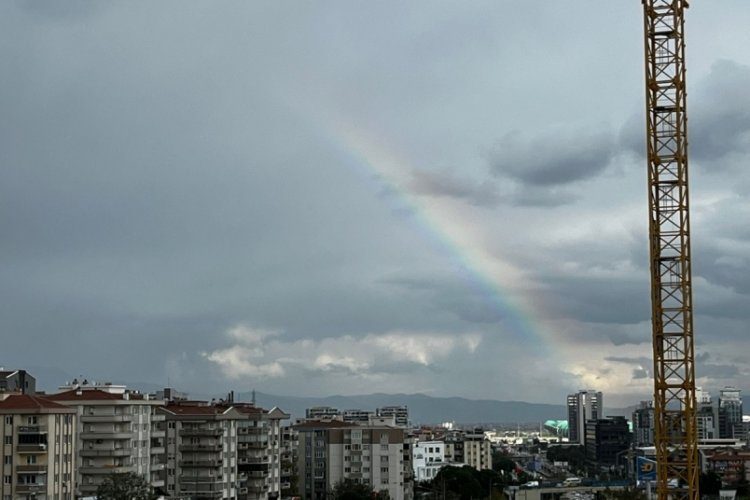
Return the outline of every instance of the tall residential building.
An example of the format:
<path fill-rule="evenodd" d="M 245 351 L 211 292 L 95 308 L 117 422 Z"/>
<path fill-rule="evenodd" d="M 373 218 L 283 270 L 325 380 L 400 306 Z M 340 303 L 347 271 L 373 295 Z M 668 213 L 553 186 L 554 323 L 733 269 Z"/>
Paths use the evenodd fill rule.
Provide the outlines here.
<path fill-rule="evenodd" d="M 298 461 L 299 433 L 290 425 L 284 425 L 281 430 L 282 436 L 282 445 L 280 461 L 281 465 L 281 484 L 282 498 L 286 498 L 298 496 L 298 474 L 297 465 Z"/>
<path fill-rule="evenodd" d="M 601 392 L 590 390 L 582 390 L 575 394 L 568 395 L 567 400 L 568 416 L 569 438 L 569 442 L 583 444 L 585 443 L 585 425 L 588 420 L 596 420 L 604 418 L 604 411 L 603 396 Z"/>
<path fill-rule="evenodd" d="M 165 485 L 165 461 L 164 430 L 158 425 L 165 419 L 155 411 L 165 402 L 151 399 L 146 395 L 129 391 L 126 386 L 107 384 L 86 384 L 63 387 L 64 392 L 47 396 L 51 400 L 77 410 L 77 494 L 81 496 L 92 496 L 105 478 L 111 473 L 132 472 L 144 477 L 155 490 L 162 491 Z"/>
<path fill-rule="evenodd" d="M 46 500 L 44 499 L 73 500 L 76 490 L 75 464 L 76 428 L 76 410 L 38 396 L 0 394 L 0 443 L 3 459 L 0 465 L 0 475 L 3 479 L 0 485 L 0 497 L 4 500 L 27 499 Z"/>
<path fill-rule="evenodd" d="M 407 471 L 404 461 L 404 429 L 382 425 L 357 425 L 345 422 L 330 421 L 307 421 L 294 426 L 299 433 L 298 469 L 299 473 L 298 493 L 303 500 L 326 500 L 330 491 L 338 482 L 347 479 L 370 486 L 375 491 L 387 490 L 391 500 L 405 500 L 406 490 L 411 491 L 412 485 L 407 478 L 411 478 L 411 470 Z"/>
<path fill-rule="evenodd" d="M 742 417 L 743 411 L 742 404 L 741 391 L 733 387 L 726 387 L 720 391 L 718 405 L 719 438 L 730 438 L 734 437 L 735 427 L 740 427 L 742 423 Z"/>
<path fill-rule="evenodd" d="M 464 434 L 464 463 L 478 470 L 492 469 L 492 457 L 491 442 L 485 435 L 483 429 L 475 429 Z"/>
<path fill-rule="evenodd" d="M 166 416 L 167 432 L 167 492 L 170 496 L 195 498 L 252 500 L 281 498 L 281 421 L 289 416 L 276 408 L 266 411 L 251 404 L 235 403 L 231 401 L 212 404 L 201 402 L 182 401 L 171 403 L 158 411 Z"/>
<path fill-rule="evenodd" d="M 700 388 L 696 388 L 696 425 L 698 442 L 718 438 L 717 425 L 716 410 L 712 402 L 711 394 L 705 391 Z"/>
<path fill-rule="evenodd" d="M 23 394 L 34 395 L 36 394 L 36 379 L 24 370 L 5 370 L 0 367 L 0 392 L 18 392 Z"/>
<path fill-rule="evenodd" d="M 654 442 L 654 428 L 655 420 L 653 401 L 641 401 L 638 407 L 634 410 L 632 418 L 633 426 L 633 439 L 635 446 L 653 446 Z"/>

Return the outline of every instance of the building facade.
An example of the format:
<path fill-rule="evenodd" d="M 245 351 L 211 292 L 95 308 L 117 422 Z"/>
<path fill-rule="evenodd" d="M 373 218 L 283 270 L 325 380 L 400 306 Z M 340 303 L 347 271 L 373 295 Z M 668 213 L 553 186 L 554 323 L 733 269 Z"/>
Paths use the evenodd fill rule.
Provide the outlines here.
<path fill-rule="evenodd" d="M 741 395 L 741 391 L 733 387 L 726 387 L 720 391 L 718 403 L 718 416 L 719 438 L 731 438 L 735 437 L 735 428 L 739 428 L 742 423 L 742 418 L 743 408 Z"/>
<path fill-rule="evenodd" d="M 36 396 L 16 394 L 12 395 L 0 395 L 0 440 L 3 458 L 0 464 L 0 497 L 4 500 L 33 499 L 42 500 L 50 499 L 61 500 L 75 499 L 76 485 L 75 471 L 76 467 L 76 410 Z"/>
<path fill-rule="evenodd" d="M 603 396 L 601 392 L 590 390 L 582 390 L 575 394 L 568 395 L 567 400 L 569 437 L 569 442 L 574 443 L 584 444 L 586 435 L 585 430 L 587 420 L 596 420 L 604 418 L 604 409 Z"/>
<path fill-rule="evenodd" d="M 5 370 L 0 367 L 0 392 L 15 392 L 23 394 L 34 395 L 36 394 L 36 380 L 34 377 L 24 370 Z"/>
<path fill-rule="evenodd" d="M 200 499 L 235 499 L 242 500 L 277 499 L 281 497 L 282 444 L 281 421 L 290 417 L 277 408 L 267 411 L 251 404 L 228 402 L 213 404 L 203 402 L 175 401 L 158 410 L 165 416 L 167 432 L 167 493 L 172 496 Z"/>
<path fill-rule="evenodd" d="M 655 417 L 653 403 L 652 401 L 641 401 L 638 407 L 634 410 L 632 418 L 633 426 L 633 439 L 635 446 L 652 446 L 654 443 L 654 431 Z"/>
<path fill-rule="evenodd" d="M 413 468 L 414 478 L 417 482 L 430 481 L 436 476 L 440 469 L 446 466 L 445 457 L 445 443 L 441 441 L 417 441 L 413 446 Z"/>
<path fill-rule="evenodd" d="M 111 473 L 134 473 L 144 477 L 156 491 L 162 491 L 165 485 L 165 459 L 164 430 L 159 424 L 165 420 L 156 410 L 163 405 L 163 401 L 152 400 L 146 395 L 129 391 L 125 386 L 106 384 L 82 384 L 63 387 L 63 392 L 47 396 L 51 400 L 74 409 L 77 416 L 76 462 L 77 466 L 77 495 L 82 496 L 93 496 L 104 479 Z"/>
<path fill-rule="evenodd" d="M 606 419 L 588 420 L 586 427 L 585 449 L 587 462 L 594 467 L 626 466 L 627 461 L 624 455 L 630 448 L 632 439 L 627 420 L 623 417 L 611 417 Z"/>
<path fill-rule="evenodd" d="M 299 474 L 298 493 L 303 500 L 326 500 L 336 484 L 344 480 L 348 480 L 367 485 L 375 491 L 387 490 L 390 500 L 404 500 L 406 490 L 411 491 L 412 485 L 409 480 L 412 470 L 405 470 L 404 457 L 404 429 L 389 426 L 373 425 L 356 425 L 351 423 L 335 421 L 308 421 L 294 426 L 299 434 L 298 467 Z"/>

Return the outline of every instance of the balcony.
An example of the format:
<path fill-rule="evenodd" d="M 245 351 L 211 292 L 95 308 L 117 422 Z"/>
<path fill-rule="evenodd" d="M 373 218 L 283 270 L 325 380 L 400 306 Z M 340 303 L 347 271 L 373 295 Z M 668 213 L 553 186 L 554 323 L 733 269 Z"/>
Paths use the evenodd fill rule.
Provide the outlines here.
<path fill-rule="evenodd" d="M 150 454 L 153 455 L 161 455 L 165 454 L 165 448 L 162 446 L 157 446 L 155 447 L 151 447 L 150 450 Z"/>
<path fill-rule="evenodd" d="M 196 436 L 218 437 L 223 434 L 223 430 L 219 428 L 184 428 L 179 431 L 179 435 L 187 437 Z"/>
<path fill-rule="evenodd" d="M 223 477 L 219 476 L 195 476 L 183 475 L 179 477 L 181 483 L 201 484 L 205 484 L 209 483 L 214 484 L 223 484 Z"/>
<path fill-rule="evenodd" d="M 19 453 L 47 453 L 47 444 L 37 443 L 39 444 L 18 444 L 15 450 Z"/>
<path fill-rule="evenodd" d="M 266 449 L 268 442 L 266 441 L 260 442 L 254 441 L 252 442 L 240 442 L 236 445 L 238 450 L 253 450 Z"/>
<path fill-rule="evenodd" d="M 167 435 L 165 430 L 153 429 L 153 427 L 150 434 L 151 438 L 163 438 Z"/>
<path fill-rule="evenodd" d="M 93 448 L 79 450 L 82 457 L 115 457 L 130 456 L 132 449 L 129 447 L 125 447 L 121 448 Z"/>
<path fill-rule="evenodd" d="M 20 474 L 47 474 L 47 464 L 25 464 L 23 465 L 17 465 L 15 468 L 16 472 Z"/>
<path fill-rule="evenodd" d="M 262 457 L 240 457 L 236 460 L 238 464 L 258 464 L 267 465 L 271 462 L 266 455 Z"/>
<path fill-rule="evenodd" d="M 221 452 L 223 448 L 223 443 L 216 443 L 214 444 L 183 444 L 179 446 L 179 451 L 184 452 L 215 452 L 213 453 Z"/>
<path fill-rule="evenodd" d="M 151 463 L 150 466 L 150 470 L 153 471 L 151 472 L 164 470 L 164 469 L 166 465 L 165 463 Z"/>
<path fill-rule="evenodd" d="M 124 473 L 133 472 L 133 467 L 124 465 L 116 466 L 103 465 L 101 466 L 84 466 L 79 468 L 80 474 L 89 474 L 94 475 L 101 474 L 106 475 L 116 473 Z"/>
<path fill-rule="evenodd" d="M 180 496 L 221 499 L 223 496 L 223 490 L 199 490 L 190 488 L 180 487 Z"/>
<path fill-rule="evenodd" d="M 153 413 L 149 416 L 151 417 L 150 419 L 152 423 L 158 422 L 162 422 L 166 420 L 166 416 L 164 414 L 158 413 Z"/>
<path fill-rule="evenodd" d="M 16 487 L 16 494 L 29 494 L 33 495 L 46 492 L 46 484 L 40 484 L 18 484 Z"/>
<path fill-rule="evenodd" d="M 19 426 L 17 429 L 18 434 L 46 434 L 47 430 L 46 426 Z"/>
<path fill-rule="evenodd" d="M 123 414 L 121 415 L 109 414 L 111 415 L 82 415 L 79 420 L 83 423 L 128 423 L 132 421 L 132 416 Z"/>
<path fill-rule="evenodd" d="M 87 431 L 80 434 L 80 438 L 83 440 L 101 439 L 102 440 L 121 440 L 128 439 L 128 440 L 133 438 L 133 433 L 129 431 Z"/>
<path fill-rule="evenodd" d="M 214 468 L 223 466 L 223 460 L 221 459 L 194 460 L 190 459 L 186 460 L 182 459 L 184 460 L 180 460 L 179 465 L 184 468 L 193 468 L 214 467 Z"/>

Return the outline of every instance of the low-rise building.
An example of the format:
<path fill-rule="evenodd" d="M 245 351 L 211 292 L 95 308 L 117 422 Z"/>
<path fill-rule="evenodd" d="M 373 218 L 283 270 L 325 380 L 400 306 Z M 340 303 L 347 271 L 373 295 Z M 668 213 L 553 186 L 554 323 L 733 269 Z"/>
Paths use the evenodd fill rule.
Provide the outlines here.
<path fill-rule="evenodd" d="M 445 457 L 445 444 L 441 441 L 418 441 L 413 444 L 412 456 L 413 456 L 412 466 L 414 474 L 414 478 L 417 482 L 430 481 L 436 476 L 440 469 L 446 466 Z"/>

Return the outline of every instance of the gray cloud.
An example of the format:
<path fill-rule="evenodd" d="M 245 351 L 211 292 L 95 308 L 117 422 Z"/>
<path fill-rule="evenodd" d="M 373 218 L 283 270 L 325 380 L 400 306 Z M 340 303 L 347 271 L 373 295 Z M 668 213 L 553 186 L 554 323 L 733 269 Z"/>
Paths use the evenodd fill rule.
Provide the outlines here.
<path fill-rule="evenodd" d="M 560 186 L 584 180 L 590 180 L 608 167 L 615 153 L 615 140 L 613 134 L 604 130 L 594 132 L 560 129 L 530 138 L 516 132 L 507 134 L 498 141 L 491 154 L 491 164 L 493 171 L 499 175 L 507 176 L 525 185 L 544 187 Z"/>

